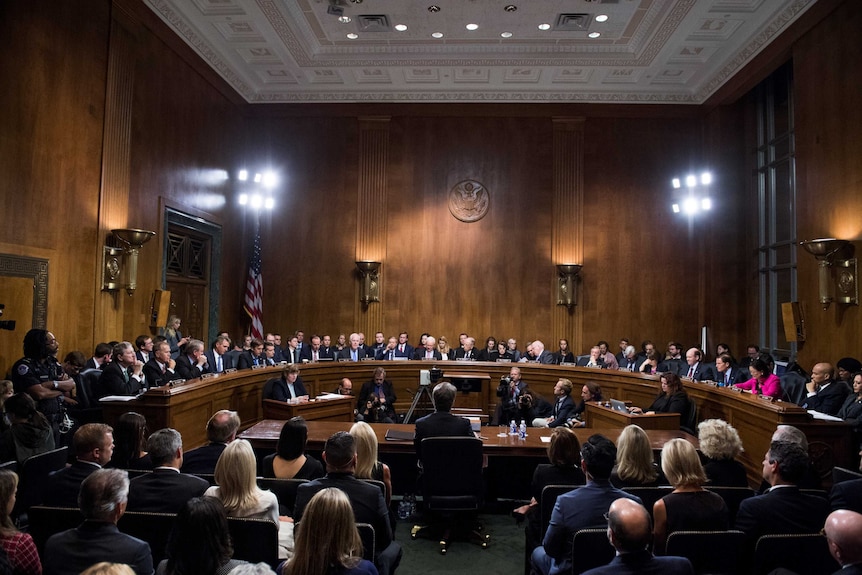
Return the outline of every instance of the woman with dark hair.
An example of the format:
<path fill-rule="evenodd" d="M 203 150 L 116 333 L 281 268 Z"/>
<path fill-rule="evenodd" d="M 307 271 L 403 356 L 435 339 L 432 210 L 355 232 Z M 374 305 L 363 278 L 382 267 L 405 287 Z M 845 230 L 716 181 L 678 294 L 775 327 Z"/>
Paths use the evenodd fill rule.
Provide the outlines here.
<path fill-rule="evenodd" d="M 592 381 L 588 381 L 582 386 L 581 396 L 582 400 L 576 408 L 568 422 L 569 427 L 585 427 L 585 422 L 583 416 L 588 402 L 595 402 L 602 401 L 602 396 L 601 387 L 596 383 Z"/>
<path fill-rule="evenodd" d="M 268 478 L 291 479 L 304 479 L 311 480 L 323 477 L 325 473 L 322 464 L 316 459 L 304 453 L 307 441 L 307 426 L 305 420 L 301 417 L 295 417 L 285 422 L 282 427 L 276 448 L 276 453 L 266 456 L 263 461 L 262 468 L 262 475 Z"/>
<path fill-rule="evenodd" d="M 36 405 L 32 398 L 26 393 L 18 393 L 9 398 L 5 404 L 11 427 L 0 436 L 0 461 L 16 460 L 20 465 L 29 457 L 55 449 L 55 445 L 52 427 L 43 414 L 36 410 Z"/>
<path fill-rule="evenodd" d="M 660 392 L 652 404 L 645 410 L 638 407 L 630 407 L 629 411 L 636 414 L 673 413 L 679 413 L 684 418 L 689 412 L 691 408 L 690 400 L 683 387 L 682 381 L 677 374 L 670 372 L 665 372 L 660 375 Z"/>
<path fill-rule="evenodd" d="M 166 554 L 167 558 L 160 562 L 156 570 L 156 575 L 225 575 L 234 568 L 247 562 L 232 559 L 233 549 L 224 506 L 219 499 L 213 497 L 191 498 L 177 515 L 167 543 Z"/>
<path fill-rule="evenodd" d="M 562 337 L 559 341 L 559 347 L 558 351 L 554 353 L 554 359 L 556 364 L 569 363 L 575 363 L 575 358 L 570 349 L 568 340 Z"/>
<path fill-rule="evenodd" d="M 838 417 L 851 424 L 854 430 L 858 432 L 862 427 L 862 371 L 858 371 L 852 375 L 852 393 L 848 395 L 844 403 L 838 413 Z"/>
<path fill-rule="evenodd" d="M 717 358 L 723 355 L 728 355 L 731 359 L 731 364 L 736 367 L 737 363 L 734 357 L 728 344 L 724 343 L 718 343 L 716 346 L 716 350 L 715 357 Z"/>
<path fill-rule="evenodd" d="M 42 567 L 37 550 L 31 535 L 23 533 L 17 530 L 10 516 L 15 504 L 18 481 L 18 475 L 10 470 L 0 469 L 0 545 L 4 551 L 15 575 L 42 575 Z"/>
<path fill-rule="evenodd" d="M 495 337 L 491 336 L 486 338 L 485 348 L 479 351 L 477 357 L 477 361 L 496 361 L 496 359 L 492 359 L 492 354 L 497 354 L 497 341 Z"/>
<path fill-rule="evenodd" d="M 497 350 L 491 354 L 491 361 L 498 362 L 502 361 L 504 362 L 508 361 L 512 361 L 513 357 L 505 341 L 499 341 L 497 344 Z"/>
<path fill-rule="evenodd" d="M 754 394 L 760 394 L 772 397 L 779 400 L 782 396 L 782 393 L 779 378 L 772 373 L 766 361 L 762 358 L 758 357 L 749 366 L 749 371 L 751 379 L 735 385 L 736 388 L 750 391 Z"/>
<path fill-rule="evenodd" d="M 850 387 L 852 387 L 852 374 L 862 371 L 862 363 L 858 360 L 852 357 L 842 357 L 836 364 L 836 369 L 837 381 L 845 382 Z"/>
<path fill-rule="evenodd" d="M 145 449 L 147 441 L 149 435 L 146 420 L 142 415 L 135 412 L 128 412 L 120 416 L 117 423 L 114 427 L 113 436 L 115 445 L 111 461 L 106 466 L 121 469 L 144 470 L 153 469 L 153 465 L 148 454 Z"/>
<path fill-rule="evenodd" d="M 655 351 L 651 351 L 646 354 L 644 362 L 640 364 L 639 370 L 641 373 L 645 373 L 650 375 L 658 373 L 658 366 L 661 360 L 661 356 Z"/>

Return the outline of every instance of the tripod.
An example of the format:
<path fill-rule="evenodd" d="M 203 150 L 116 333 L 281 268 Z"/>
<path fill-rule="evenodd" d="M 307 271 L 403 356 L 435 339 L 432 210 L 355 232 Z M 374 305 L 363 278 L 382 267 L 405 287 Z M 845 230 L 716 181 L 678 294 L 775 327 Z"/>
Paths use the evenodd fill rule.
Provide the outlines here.
<path fill-rule="evenodd" d="M 430 406 L 432 412 L 434 408 L 433 401 L 431 394 L 430 385 L 420 385 L 415 394 L 410 407 L 404 419 L 403 423 L 410 423 L 410 420 L 413 415 L 416 408 L 422 398 L 425 397 L 427 403 L 423 402 L 423 409 L 427 410 Z"/>

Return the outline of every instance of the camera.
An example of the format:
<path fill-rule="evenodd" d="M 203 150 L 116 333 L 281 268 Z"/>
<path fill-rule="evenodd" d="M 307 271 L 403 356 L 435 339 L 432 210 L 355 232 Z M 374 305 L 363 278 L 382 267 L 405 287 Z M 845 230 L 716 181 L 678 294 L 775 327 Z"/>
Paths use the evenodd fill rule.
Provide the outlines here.
<path fill-rule="evenodd" d="M 365 421 L 371 423 L 376 423 L 381 422 L 387 417 L 386 408 L 380 400 L 379 397 L 372 397 L 367 401 L 366 408 Z"/>
<path fill-rule="evenodd" d="M 505 375 L 500 377 L 500 383 L 496 391 L 497 397 L 503 397 L 509 394 L 509 387 L 512 381 L 511 376 Z"/>
<path fill-rule="evenodd" d="M 528 394 L 524 394 L 519 397 L 518 402 L 520 408 L 526 410 L 533 408 L 533 399 L 532 395 Z"/>

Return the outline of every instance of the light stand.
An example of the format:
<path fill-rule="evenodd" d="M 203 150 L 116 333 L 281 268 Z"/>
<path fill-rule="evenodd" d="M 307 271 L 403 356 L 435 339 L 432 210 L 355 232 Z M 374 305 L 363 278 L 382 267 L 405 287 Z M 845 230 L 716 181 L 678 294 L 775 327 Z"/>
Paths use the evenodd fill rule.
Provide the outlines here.
<path fill-rule="evenodd" d="M 439 382 L 444 372 L 435 366 L 428 370 L 420 370 L 420 378 L 419 387 L 413 398 L 411 405 L 402 423 L 408 424 L 416 409 L 420 402 L 423 402 L 423 408 L 426 412 L 435 410 L 432 394 L 432 386 Z"/>

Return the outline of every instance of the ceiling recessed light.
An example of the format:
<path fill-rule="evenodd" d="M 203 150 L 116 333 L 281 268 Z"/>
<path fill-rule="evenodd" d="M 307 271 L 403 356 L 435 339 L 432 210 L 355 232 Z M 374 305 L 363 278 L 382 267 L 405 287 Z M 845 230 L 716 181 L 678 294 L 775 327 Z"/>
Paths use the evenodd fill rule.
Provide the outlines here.
<path fill-rule="evenodd" d="M 438 39 L 443 38 L 444 34 L 440 32 L 435 32 L 431 34 L 432 37 Z"/>
<path fill-rule="evenodd" d="M 404 24 L 396 24 L 394 27 L 396 31 L 402 32 L 408 30 L 408 26 Z"/>
<path fill-rule="evenodd" d="M 600 14 L 595 17 L 596 22 L 606 22 L 609 18 L 609 16 L 604 14 Z"/>
<path fill-rule="evenodd" d="M 466 29 L 470 31 L 474 31 L 478 29 L 479 25 L 474 23 L 470 23 L 466 25 Z"/>
<path fill-rule="evenodd" d="M 588 35 L 591 38 L 596 38 L 600 37 L 601 34 L 598 32 L 593 32 Z"/>
<path fill-rule="evenodd" d="M 538 29 L 544 31 L 546 31 L 550 29 L 551 27 L 551 25 L 547 23 L 543 23 L 538 25 Z"/>
<path fill-rule="evenodd" d="M 347 36 L 348 39 L 356 39 L 358 38 L 358 34 L 354 33 L 348 33 Z"/>
<path fill-rule="evenodd" d="M 501 37 L 506 38 L 510 38 L 514 35 L 513 34 L 512 32 L 502 32 L 501 35 Z"/>
<path fill-rule="evenodd" d="M 351 22 L 351 18 L 348 16 L 340 16 L 338 19 L 339 22 L 345 24 L 349 23 Z"/>

